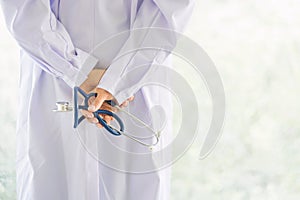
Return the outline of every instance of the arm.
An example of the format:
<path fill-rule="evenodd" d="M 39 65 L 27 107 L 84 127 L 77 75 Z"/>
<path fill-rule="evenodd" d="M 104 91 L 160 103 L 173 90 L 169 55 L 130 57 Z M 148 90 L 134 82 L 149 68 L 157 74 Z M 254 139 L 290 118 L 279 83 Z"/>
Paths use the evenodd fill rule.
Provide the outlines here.
<path fill-rule="evenodd" d="M 133 29 L 152 27 L 172 30 L 168 32 L 151 32 L 150 28 L 148 33 L 143 30 L 142 35 L 133 33 L 129 35 L 128 39 L 119 53 L 119 57 L 125 53 L 134 49 L 146 47 L 151 47 L 172 49 L 175 47 L 177 39 L 175 34 L 170 34 L 174 31 L 179 32 L 183 30 L 191 13 L 194 4 L 193 0 L 144 0 L 139 9 L 135 19 L 131 27 Z M 151 67 L 155 62 L 159 64 L 163 63 L 168 54 L 162 51 L 160 52 L 153 53 L 145 51 L 137 51 L 129 59 L 127 55 L 123 58 L 113 62 L 107 70 L 102 78 L 98 87 L 111 93 L 119 103 L 123 101 L 140 89 L 142 84 L 141 80 L 145 79 L 147 76 L 151 76 Z M 133 74 L 134 78 L 129 79 L 132 81 L 121 80 L 124 76 L 125 72 L 129 72 L 141 63 L 148 65 L 147 69 Z M 100 89 L 98 93 L 102 93 Z"/>
<path fill-rule="evenodd" d="M 86 79 L 88 74 L 97 63 L 97 59 L 96 59 L 85 52 L 77 48 L 75 48 L 68 33 L 62 24 L 57 19 L 53 12 L 51 11 L 50 0 L 0 0 L 1 5 L 7 26 L 10 32 L 16 40 L 19 45 L 37 62 L 38 62 L 43 69 L 49 73 L 64 80 L 70 87 L 74 87 L 75 85 L 79 85 Z"/>

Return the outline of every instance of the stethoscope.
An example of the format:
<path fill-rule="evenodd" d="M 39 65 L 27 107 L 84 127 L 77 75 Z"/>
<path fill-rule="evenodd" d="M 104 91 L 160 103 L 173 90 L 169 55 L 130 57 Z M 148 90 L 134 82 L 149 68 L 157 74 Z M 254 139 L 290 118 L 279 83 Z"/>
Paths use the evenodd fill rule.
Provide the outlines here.
<path fill-rule="evenodd" d="M 151 149 L 158 144 L 161 135 L 161 131 L 156 131 L 151 127 L 137 117 L 117 105 L 113 100 L 107 100 L 104 102 L 115 108 L 119 111 L 121 111 L 130 117 L 134 120 L 142 125 L 150 131 L 155 140 L 153 143 L 147 143 L 143 141 L 137 137 L 125 131 L 124 123 L 118 115 L 108 110 L 100 109 L 92 113 L 94 116 L 105 129 L 110 133 L 115 136 L 119 136 L 123 135 L 132 140 L 138 143 Z M 88 110 L 89 104 L 89 99 L 97 96 L 97 93 L 92 93 L 86 94 L 80 87 L 74 87 L 74 108 L 67 102 L 64 101 L 56 102 L 56 109 L 52 110 L 55 112 L 69 112 L 74 111 L 74 126 L 75 130 L 79 125 L 85 118 L 83 115 L 79 117 L 79 110 Z M 107 115 L 113 117 L 118 124 L 119 128 L 117 128 L 110 124 L 107 124 L 105 120 L 99 115 L 101 114 Z M 78 101 L 79 93 L 84 99 L 83 105 L 80 105 Z"/>

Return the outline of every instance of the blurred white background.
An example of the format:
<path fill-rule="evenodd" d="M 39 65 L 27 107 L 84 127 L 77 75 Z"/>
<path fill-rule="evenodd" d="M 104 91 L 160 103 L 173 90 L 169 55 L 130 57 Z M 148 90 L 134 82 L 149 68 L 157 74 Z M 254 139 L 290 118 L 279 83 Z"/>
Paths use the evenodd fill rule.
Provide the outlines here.
<path fill-rule="evenodd" d="M 173 167 L 172 190 L 172 200 L 198 200 L 202 199 L 209 200 L 296 200 L 300 199 L 300 136 L 299 103 L 300 77 L 300 0 L 249 0 L 245 1 L 231 0 L 198 0 L 194 13 L 186 34 L 204 48 L 216 64 L 224 84 L 226 96 L 226 120 L 221 139 L 212 154 L 204 160 L 198 160 L 202 137 L 195 142 L 188 152 Z M 0 101 L 1 108 L 0 117 L 0 200 L 6 200 L 15 199 L 15 129 L 18 95 L 19 51 L 17 45 L 7 32 L 1 14 L 0 19 L 0 90 L 1 94 Z M 208 110 L 206 101 L 201 107 L 202 111 Z"/>

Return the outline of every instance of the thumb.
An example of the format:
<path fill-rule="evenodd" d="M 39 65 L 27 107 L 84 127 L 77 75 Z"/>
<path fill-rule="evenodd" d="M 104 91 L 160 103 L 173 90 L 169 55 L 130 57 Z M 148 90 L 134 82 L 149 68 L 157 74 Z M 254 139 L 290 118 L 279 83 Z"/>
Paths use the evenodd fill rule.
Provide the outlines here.
<path fill-rule="evenodd" d="M 101 107 L 105 100 L 109 100 L 111 95 L 110 94 L 110 93 L 103 89 L 99 88 L 96 89 L 97 96 L 93 102 L 91 104 L 88 109 L 89 111 L 93 112 L 97 111 Z"/>
<path fill-rule="evenodd" d="M 89 111 L 93 112 L 97 111 L 101 107 L 103 103 L 106 99 L 103 95 L 97 95 L 97 96 L 93 102 L 91 104 L 88 109 Z"/>

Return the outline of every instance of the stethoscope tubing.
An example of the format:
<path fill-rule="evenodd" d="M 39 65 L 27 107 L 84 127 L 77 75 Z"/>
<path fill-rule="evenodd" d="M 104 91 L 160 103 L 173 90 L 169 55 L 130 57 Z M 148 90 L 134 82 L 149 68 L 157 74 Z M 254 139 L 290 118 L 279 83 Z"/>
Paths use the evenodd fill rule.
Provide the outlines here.
<path fill-rule="evenodd" d="M 122 111 L 135 120 L 142 124 L 148 129 L 152 132 L 155 138 L 155 142 L 151 143 L 146 143 L 129 133 L 125 132 L 124 124 L 120 117 L 116 114 L 110 111 L 102 109 L 100 109 L 94 112 L 93 113 L 94 116 L 105 129 L 110 133 L 115 136 L 118 136 L 123 135 L 132 140 L 142 145 L 150 148 L 150 149 L 157 144 L 158 144 L 160 136 L 160 131 L 158 132 L 154 131 L 151 127 L 141 120 L 135 116 L 121 108 L 113 101 L 111 100 L 106 100 L 105 102 L 121 111 Z M 75 86 L 74 91 L 74 128 L 77 128 L 81 122 L 85 119 L 85 116 L 80 116 L 82 117 L 78 118 L 79 113 L 78 115 L 79 110 L 88 110 L 89 103 L 89 99 L 93 97 L 97 97 L 97 93 L 91 93 L 87 94 L 80 88 Z M 101 117 L 101 114 L 110 116 L 114 118 L 117 122 L 119 126 L 119 128 L 117 128 L 111 125 L 107 124 L 105 120 Z M 78 93 L 80 93 L 84 98 L 84 105 L 78 105 Z"/>

